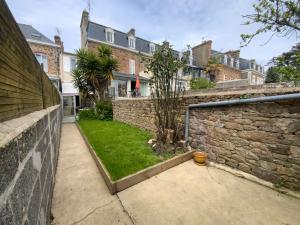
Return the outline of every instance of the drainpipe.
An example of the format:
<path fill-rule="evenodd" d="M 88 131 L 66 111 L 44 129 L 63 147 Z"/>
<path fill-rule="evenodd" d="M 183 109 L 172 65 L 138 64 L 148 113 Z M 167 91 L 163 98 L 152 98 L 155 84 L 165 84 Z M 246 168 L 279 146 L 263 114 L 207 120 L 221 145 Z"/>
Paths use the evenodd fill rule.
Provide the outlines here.
<path fill-rule="evenodd" d="M 197 108 L 204 108 L 213 107 L 233 105 L 238 105 L 243 104 L 268 102 L 281 101 L 295 99 L 300 99 L 300 93 L 296 93 L 294 94 L 290 94 L 271 96 L 266 96 L 254 98 L 244 99 L 231 100 L 212 102 L 202 103 L 196 104 L 192 104 L 188 105 L 186 109 L 185 122 L 185 141 L 187 146 L 189 145 L 188 141 L 189 133 L 189 113 L 190 109 Z"/>

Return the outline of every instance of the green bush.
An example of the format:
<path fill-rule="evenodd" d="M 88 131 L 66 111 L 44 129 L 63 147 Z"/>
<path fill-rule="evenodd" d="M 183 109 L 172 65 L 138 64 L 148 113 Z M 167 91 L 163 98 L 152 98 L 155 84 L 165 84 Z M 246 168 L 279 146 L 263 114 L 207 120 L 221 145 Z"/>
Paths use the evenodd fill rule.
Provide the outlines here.
<path fill-rule="evenodd" d="M 190 81 L 191 89 L 206 89 L 215 87 L 216 84 L 212 82 L 211 83 L 208 79 L 204 78 L 195 78 Z"/>
<path fill-rule="evenodd" d="M 97 119 L 102 120 L 106 120 L 106 121 L 114 119 L 113 118 L 113 110 L 111 101 L 101 101 L 96 104 L 95 112 Z"/>
<path fill-rule="evenodd" d="M 95 110 L 93 109 L 82 109 L 84 110 L 80 110 L 78 116 L 79 120 L 90 120 L 97 119 L 97 117 L 95 113 Z"/>

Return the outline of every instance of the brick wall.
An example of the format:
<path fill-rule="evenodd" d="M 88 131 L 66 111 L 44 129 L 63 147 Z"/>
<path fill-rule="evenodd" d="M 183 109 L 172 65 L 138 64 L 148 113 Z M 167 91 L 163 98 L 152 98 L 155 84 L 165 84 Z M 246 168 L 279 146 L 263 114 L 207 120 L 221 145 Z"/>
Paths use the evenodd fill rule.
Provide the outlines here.
<path fill-rule="evenodd" d="M 237 69 L 226 65 L 222 65 L 222 66 L 216 77 L 216 82 L 220 81 L 231 80 L 241 79 L 241 71 Z"/>
<path fill-rule="evenodd" d="M 201 148 L 209 153 L 209 159 L 247 172 L 274 183 L 279 183 L 289 188 L 300 189 L 300 148 L 299 144 L 300 136 L 300 101 L 290 101 L 278 104 L 274 103 L 254 104 L 235 107 L 212 108 L 206 109 L 202 116 L 202 111 L 198 110 L 192 110 L 190 122 L 190 140 L 192 147 Z M 120 121 L 137 126 L 155 133 L 155 112 L 150 99 L 113 100 L 114 120 Z M 184 97 L 184 106 L 195 103 L 218 101 L 234 99 L 259 97 L 292 93 L 300 93 L 300 88 L 288 87 L 278 87 L 270 88 L 266 87 L 258 89 L 248 89 L 233 91 L 223 91 L 219 89 L 214 93 L 210 90 L 196 93 L 191 93 Z M 184 119 L 185 107 L 182 108 L 182 128 L 184 125 Z"/>
<path fill-rule="evenodd" d="M 60 54 L 60 48 L 51 46 L 37 44 L 33 43 L 29 43 L 29 45 L 33 53 L 42 53 L 47 55 L 48 59 L 48 70 L 47 74 L 54 76 L 53 75 L 59 76 L 60 74 L 60 58 L 59 60 Z"/>
<path fill-rule="evenodd" d="M 139 73 L 144 71 L 145 69 L 145 65 L 140 61 L 142 60 L 140 55 L 137 53 L 132 52 L 128 50 L 118 48 L 110 46 L 109 46 L 112 50 L 112 52 L 113 56 L 117 59 L 119 64 L 118 67 L 118 71 L 124 73 L 128 74 L 129 72 L 129 61 L 130 59 L 135 60 L 135 74 L 139 74 Z M 96 52 L 98 47 L 100 44 L 95 42 L 89 41 L 88 40 L 87 47 L 88 49 L 93 51 Z"/>
<path fill-rule="evenodd" d="M 47 109 L 35 112 L 22 117 L 4 122 L 0 124 L 0 205 L 0 224 L 11 225 L 19 225 L 28 224 L 32 225 L 41 224 L 50 224 L 50 216 L 52 196 L 58 153 L 60 139 L 61 117 L 61 108 L 58 106 L 54 106 Z"/>

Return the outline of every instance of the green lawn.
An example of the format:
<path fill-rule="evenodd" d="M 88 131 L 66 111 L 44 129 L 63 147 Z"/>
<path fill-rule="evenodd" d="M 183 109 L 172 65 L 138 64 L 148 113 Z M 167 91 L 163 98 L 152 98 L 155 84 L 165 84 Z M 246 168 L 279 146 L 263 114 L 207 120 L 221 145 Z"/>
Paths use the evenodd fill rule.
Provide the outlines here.
<path fill-rule="evenodd" d="M 106 168 L 109 172 L 113 180 L 117 180 L 121 178 L 134 173 L 138 171 L 162 161 L 164 158 L 168 158 L 171 156 L 161 157 L 154 153 L 151 148 L 146 142 L 152 137 L 148 132 L 144 131 L 132 126 L 120 122 L 112 121 L 86 120 L 80 120 L 79 124 L 98 156 L 100 157 Z"/>

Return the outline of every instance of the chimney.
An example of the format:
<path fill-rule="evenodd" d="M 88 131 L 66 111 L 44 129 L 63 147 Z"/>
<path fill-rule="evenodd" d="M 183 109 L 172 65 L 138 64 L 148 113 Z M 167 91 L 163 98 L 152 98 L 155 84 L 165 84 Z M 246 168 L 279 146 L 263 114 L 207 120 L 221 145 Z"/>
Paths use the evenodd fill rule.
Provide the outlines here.
<path fill-rule="evenodd" d="M 87 43 L 87 29 L 89 21 L 89 12 L 87 10 L 83 10 L 82 15 L 80 26 L 81 34 L 81 48 L 85 48 Z"/>
<path fill-rule="evenodd" d="M 240 58 L 240 50 L 231 50 L 224 53 L 234 58 Z"/>
<path fill-rule="evenodd" d="M 128 33 L 129 37 L 130 35 L 135 36 L 135 29 L 131 28 Z"/>
<path fill-rule="evenodd" d="M 203 66 L 207 65 L 209 60 L 211 57 L 212 40 L 207 40 L 209 41 L 205 41 L 200 44 L 196 46 L 192 47 L 192 54 L 193 58 L 197 65 L 198 66 Z"/>
<path fill-rule="evenodd" d="M 61 42 L 61 37 L 59 35 L 55 35 L 54 38 L 55 44 L 60 46 L 62 50 L 63 53 L 64 50 L 64 46 L 62 40 Z"/>

